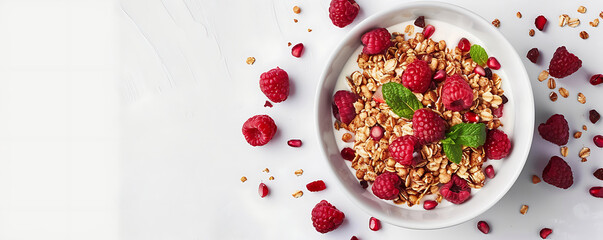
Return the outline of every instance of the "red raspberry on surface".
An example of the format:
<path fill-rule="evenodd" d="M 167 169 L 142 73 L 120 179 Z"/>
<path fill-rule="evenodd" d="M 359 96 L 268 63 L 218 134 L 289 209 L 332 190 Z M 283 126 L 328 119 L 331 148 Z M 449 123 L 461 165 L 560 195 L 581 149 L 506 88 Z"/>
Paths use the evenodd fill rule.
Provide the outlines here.
<path fill-rule="evenodd" d="M 246 140 L 250 145 L 255 146 L 260 146 L 264 145 L 270 141 L 273 137 L 277 131 L 277 127 L 274 121 L 270 116 L 266 115 L 257 115 L 250 118 L 244 123 L 242 128 L 242 132 Z"/>
<path fill-rule="evenodd" d="M 348 25 L 353 22 L 359 11 L 359 5 L 353 0 L 332 0 L 330 4 L 329 11 L 329 17 L 334 25 L 340 28 L 342 28 Z"/>
<path fill-rule="evenodd" d="M 413 154 L 415 150 L 415 146 L 417 145 L 417 141 L 415 137 L 411 135 L 406 135 L 395 139 L 388 147 L 388 151 L 390 156 L 397 162 L 403 165 L 410 166 L 413 161 Z"/>
<path fill-rule="evenodd" d="M 542 138 L 560 146 L 567 144 L 569 139 L 569 130 L 568 123 L 563 115 L 558 114 L 554 114 L 545 123 L 541 123 L 538 127 L 538 131 Z"/>
<path fill-rule="evenodd" d="M 357 96 L 353 93 L 349 91 L 344 90 L 340 90 L 335 93 L 334 97 L 334 101 L 332 105 L 333 109 L 333 113 L 335 118 L 346 124 L 348 124 L 353 120 L 356 115 L 355 109 L 353 105 L 357 100 Z"/>
<path fill-rule="evenodd" d="M 361 40 L 364 46 L 362 52 L 366 54 L 376 54 L 383 53 L 391 44 L 391 35 L 387 29 L 383 28 L 378 28 L 370 31 L 362 35 Z"/>
<path fill-rule="evenodd" d="M 314 228 L 321 233 L 326 233 L 336 229 L 342 224 L 345 217 L 345 214 L 337 209 L 337 208 L 325 200 L 322 200 L 312 209 L 311 216 Z"/>
<path fill-rule="evenodd" d="M 486 139 L 484 146 L 486 153 L 486 158 L 496 160 L 504 158 L 509 154 L 511 147 L 511 143 L 506 134 L 502 131 L 497 129 L 492 130 L 488 131 Z"/>
<path fill-rule="evenodd" d="M 461 111 L 467 109 L 471 107 L 473 103 L 473 90 L 465 80 L 459 75 L 456 74 L 451 76 L 447 77 L 442 90 L 442 100 L 445 108 L 452 111 Z"/>
<path fill-rule="evenodd" d="M 431 84 L 432 72 L 427 62 L 422 60 L 416 60 L 411 63 L 407 65 L 407 67 L 402 76 L 401 80 L 403 85 L 407 88 L 416 93 L 423 93 L 428 90 Z"/>
<path fill-rule="evenodd" d="M 385 171 L 385 172 L 377 176 L 374 181 L 371 188 L 374 195 L 381 199 L 388 200 L 392 200 L 396 198 L 400 192 L 399 188 L 400 188 L 401 181 L 400 177 L 396 174 L 392 172 Z"/>
<path fill-rule="evenodd" d="M 542 175 L 544 181 L 554 186 L 561 188 L 566 189 L 573 185 L 573 174 L 571 168 L 562 158 L 555 156 L 550 158 L 548 163 L 544 169 Z"/>
<path fill-rule="evenodd" d="M 446 123 L 438 114 L 427 108 L 422 108 L 414 112 L 412 121 L 413 127 L 414 135 L 417 139 L 420 145 L 424 145 L 428 143 L 439 141 L 445 137 Z"/>
<path fill-rule="evenodd" d="M 572 74 L 578 70 L 582 65 L 582 61 L 578 57 L 571 53 L 566 50 L 565 46 L 560 46 L 555 52 L 550 62 L 549 67 L 549 72 L 550 76 L 558 78 L 563 78 L 568 76 Z"/>
<path fill-rule="evenodd" d="M 444 185 L 440 190 L 440 192 L 444 198 L 452 203 L 457 204 L 461 204 L 470 198 L 471 194 L 471 188 L 468 186 L 467 181 L 461 178 L 454 174 L 449 182 Z"/>
<path fill-rule="evenodd" d="M 326 187 L 326 186 L 324 182 L 325 181 L 319 180 L 315 181 L 314 181 L 307 184 L 306 187 L 310 192 L 316 192 L 321 191 L 327 188 Z"/>
<path fill-rule="evenodd" d="M 276 103 L 281 102 L 286 100 L 289 94 L 289 78 L 287 72 L 278 67 L 269 71 L 261 74 L 260 79 L 260 88 L 263 93 L 267 96 L 269 100 Z"/>

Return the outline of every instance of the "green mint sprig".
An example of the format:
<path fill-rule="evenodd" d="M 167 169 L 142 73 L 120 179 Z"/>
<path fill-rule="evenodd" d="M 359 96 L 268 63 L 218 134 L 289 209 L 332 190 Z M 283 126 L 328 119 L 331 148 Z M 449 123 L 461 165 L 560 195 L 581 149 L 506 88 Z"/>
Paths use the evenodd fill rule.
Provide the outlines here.
<path fill-rule="evenodd" d="M 474 62 L 475 62 L 479 65 L 485 65 L 488 59 L 488 55 L 485 50 L 484 48 L 479 45 L 475 44 L 473 44 L 470 49 L 470 55 Z"/>
<path fill-rule="evenodd" d="M 460 123 L 450 128 L 446 134 L 446 138 L 441 141 L 444 152 L 450 161 L 459 164 L 462 158 L 462 146 L 466 146 L 476 148 L 483 145 L 486 139 L 486 127 L 484 123 Z"/>
<path fill-rule="evenodd" d="M 411 119 L 415 111 L 423 107 L 423 106 L 412 92 L 401 84 L 393 82 L 389 82 L 382 86 L 382 90 L 384 98 L 387 104 L 392 110 L 396 114 L 401 117 Z"/>

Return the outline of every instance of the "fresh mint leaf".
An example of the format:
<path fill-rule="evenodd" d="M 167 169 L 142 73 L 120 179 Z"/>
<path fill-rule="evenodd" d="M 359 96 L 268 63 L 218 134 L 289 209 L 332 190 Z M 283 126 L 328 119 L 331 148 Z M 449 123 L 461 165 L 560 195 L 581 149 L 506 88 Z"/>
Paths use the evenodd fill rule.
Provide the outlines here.
<path fill-rule="evenodd" d="M 486 127 L 484 123 L 460 123 L 450 128 L 450 129 L 446 135 L 447 137 L 452 139 L 455 143 L 467 146 L 476 148 L 484 144 L 486 139 Z"/>
<path fill-rule="evenodd" d="M 390 82 L 383 85 L 382 90 L 384 98 L 387 104 L 392 110 L 397 115 L 404 118 L 411 119 L 415 111 L 423 107 L 414 94 L 408 89 L 401 84 L 393 82 Z"/>
<path fill-rule="evenodd" d="M 475 44 L 473 44 L 470 49 L 470 55 L 474 62 L 475 62 L 479 65 L 484 65 L 486 62 L 488 58 L 488 56 L 484 48 L 479 45 Z"/>
<path fill-rule="evenodd" d="M 459 164 L 462 158 L 462 146 L 459 144 L 444 144 L 446 143 L 442 144 L 443 149 L 446 156 L 450 161 Z"/>

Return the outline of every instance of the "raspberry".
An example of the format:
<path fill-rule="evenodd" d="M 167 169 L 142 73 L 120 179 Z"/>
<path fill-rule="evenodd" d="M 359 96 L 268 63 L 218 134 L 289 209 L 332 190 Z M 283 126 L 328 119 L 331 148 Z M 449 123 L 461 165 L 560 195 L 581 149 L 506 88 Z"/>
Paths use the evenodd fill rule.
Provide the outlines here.
<path fill-rule="evenodd" d="M 250 145 L 255 146 L 260 146 L 264 145 L 270 141 L 277 131 L 277 127 L 273 119 L 267 115 L 257 115 L 250 118 L 244 123 L 242 128 L 242 132 L 246 140 Z"/>
<path fill-rule="evenodd" d="M 450 181 L 440 188 L 440 192 L 444 198 L 454 204 L 461 204 L 470 198 L 471 194 L 471 189 L 465 180 L 459 177 L 455 173 L 452 177 Z"/>
<path fill-rule="evenodd" d="M 544 181 L 554 186 L 565 189 L 569 188 L 573 183 L 573 176 L 571 168 L 562 158 L 553 155 L 550 159 L 548 163 L 544 169 L 542 175 Z"/>
<path fill-rule="evenodd" d="M 563 115 L 558 114 L 554 114 L 545 123 L 541 123 L 538 127 L 538 131 L 542 138 L 560 146 L 567 144 L 569 139 L 569 129 L 568 124 Z"/>
<path fill-rule="evenodd" d="M 359 5 L 353 0 L 332 0 L 330 4 L 329 11 L 329 17 L 334 25 L 340 28 L 342 28 L 348 25 L 353 22 L 359 11 Z"/>
<path fill-rule="evenodd" d="M 376 177 L 371 188 L 374 195 L 381 199 L 392 200 L 398 197 L 400 184 L 401 184 L 401 180 L 398 175 L 392 172 L 385 171 L 385 172 L 381 174 Z"/>
<path fill-rule="evenodd" d="M 269 71 L 261 74 L 260 79 L 260 88 L 263 93 L 267 96 L 269 100 L 276 103 L 281 102 L 286 100 L 289 94 L 289 80 L 287 72 L 277 67 L 277 68 L 269 70 Z"/>
<path fill-rule="evenodd" d="M 335 118 L 346 124 L 348 124 L 353 120 L 356 115 L 355 109 L 353 105 L 357 99 L 356 95 L 349 91 L 344 90 L 340 90 L 335 93 L 334 97 L 334 101 L 332 106 L 333 108 L 333 113 Z"/>
<path fill-rule="evenodd" d="M 395 139 L 388 147 L 388 151 L 390 156 L 397 162 L 403 165 L 410 166 L 412 163 L 413 158 L 413 154 L 415 150 L 415 146 L 417 145 L 417 141 L 415 137 L 411 135 L 406 135 Z"/>
<path fill-rule="evenodd" d="M 326 186 L 324 182 L 325 181 L 319 180 L 315 181 L 314 181 L 307 184 L 306 187 L 310 192 L 316 192 L 321 191 L 327 188 L 326 187 Z"/>
<path fill-rule="evenodd" d="M 416 60 L 411 63 L 407 65 L 407 67 L 402 76 L 402 84 L 407 88 L 416 93 L 423 93 L 428 90 L 431 84 L 432 74 L 430 67 L 429 69 L 429 65 L 426 61 L 420 60 Z"/>
<path fill-rule="evenodd" d="M 540 31 L 544 31 L 543 30 L 547 22 L 547 20 L 542 14 L 535 19 L 535 24 L 536 28 L 540 30 Z"/>
<path fill-rule="evenodd" d="M 345 217 L 345 214 L 337 209 L 337 208 L 325 200 L 323 200 L 314 206 L 311 213 L 313 225 L 318 232 L 322 233 L 326 233 L 336 229 L 341 225 Z"/>
<path fill-rule="evenodd" d="M 473 90 L 465 80 L 460 76 L 455 74 L 451 76 L 447 77 L 442 90 L 442 100 L 445 108 L 452 111 L 461 111 L 467 109 L 471 107 L 473 103 Z"/>
<path fill-rule="evenodd" d="M 582 65 L 582 61 L 578 57 L 571 53 L 566 50 L 565 46 L 560 46 L 555 52 L 550 62 L 549 67 L 549 72 L 550 76 L 558 78 L 563 78 L 572 74 L 578 70 Z"/>
<path fill-rule="evenodd" d="M 414 112 L 412 120 L 414 135 L 417 139 L 420 145 L 424 145 L 428 143 L 439 141 L 445 137 L 446 126 L 446 122 L 437 114 L 431 110 L 426 108 L 422 108 Z"/>
<path fill-rule="evenodd" d="M 391 35 L 387 29 L 383 28 L 378 28 L 370 31 L 362 35 L 361 40 L 364 46 L 362 52 L 366 54 L 376 54 L 383 53 L 391 44 Z"/>
<path fill-rule="evenodd" d="M 510 151 L 511 145 L 510 141 L 507 136 L 503 131 L 495 129 L 488 131 L 486 139 L 484 146 L 486 153 L 486 158 L 496 160 L 504 158 L 508 155 Z"/>

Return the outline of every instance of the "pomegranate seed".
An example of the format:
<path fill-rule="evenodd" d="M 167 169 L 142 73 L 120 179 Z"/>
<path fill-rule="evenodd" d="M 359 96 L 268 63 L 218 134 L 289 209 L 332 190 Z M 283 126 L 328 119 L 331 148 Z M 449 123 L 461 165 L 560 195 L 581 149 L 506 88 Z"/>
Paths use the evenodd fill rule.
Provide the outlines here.
<path fill-rule="evenodd" d="M 261 198 L 263 198 L 268 195 L 269 191 L 269 190 L 266 184 L 262 183 L 260 183 L 259 187 L 258 192 Z"/>
<path fill-rule="evenodd" d="M 342 158 L 346 160 L 352 161 L 353 160 L 355 156 L 355 151 L 351 148 L 347 147 L 343 149 L 342 148 L 341 154 Z"/>
<path fill-rule="evenodd" d="M 547 20 L 542 14 L 535 19 L 535 25 L 538 30 L 543 31 L 544 28 L 547 22 Z"/>
<path fill-rule="evenodd" d="M 438 71 L 434 74 L 433 79 L 435 81 L 440 82 L 446 79 L 446 73 L 444 69 Z"/>
<path fill-rule="evenodd" d="M 496 70 L 500 69 L 501 66 L 497 59 L 494 57 L 489 57 L 487 61 L 487 66 L 492 69 Z"/>
<path fill-rule="evenodd" d="M 600 118 L 600 114 L 594 109 L 589 111 L 589 119 L 594 125 Z"/>
<path fill-rule="evenodd" d="M 384 130 L 381 126 L 377 125 L 376 125 L 371 128 L 370 135 L 375 141 L 379 141 L 384 135 Z"/>
<path fill-rule="evenodd" d="M 485 76 L 485 72 L 484 68 L 479 65 L 478 65 L 474 68 L 474 72 L 479 75 L 481 76 Z"/>
<path fill-rule="evenodd" d="M 539 50 L 537 48 L 533 48 L 529 50 L 526 57 L 533 63 L 536 63 L 539 57 Z"/>
<path fill-rule="evenodd" d="M 301 43 L 299 43 L 294 46 L 293 46 L 292 50 L 292 54 L 293 56 L 298 58 L 301 57 L 302 54 L 304 49 L 304 45 Z"/>
<path fill-rule="evenodd" d="M 377 102 L 380 103 L 385 103 L 385 101 L 383 95 L 382 89 L 382 85 L 380 85 L 377 89 L 373 95 L 373 99 Z"/>
<path fill-rule="evenodd" d="M 461 50 L 461 51 L 466 52 L 470 50 L 471 44 L 468 39 L 464 38 L 461 38 L 459 42 L 457 47 Z"/>
<path fill-rule="evenodd" d="M 603 148 L 603 136 L 599 135 L 596 135 L 593 139 L 593 141 L 597 147 L 602 148 Z"/>
<path fill-rule="evenodd" d="M 431 200 L 428 200 L 424 201 L 424 202 L 423 206 L 425 210 L 431 210 L 435 208 L 438 204 L 436 201 Z"/>
<path fill-rule="evenodd" d="M 435 31 L 435 27 L 432 25 L 427 25 L 423 30 L 423 34 L 426 39 L 432 36 Z"/>
<path fill-rule="evenodd" d="M 302 145 L 302 141 L 298 139 L 292 139 L 288 141 L 287 144 L 292 147 L 301 147 Z"/>
<path fill-rule="evenodd" d="M 593 174 L 597 179 L 602 180 L 603 180 L 603 168 L 600 168 L 596 170 Z"/>
<path fill-rule="evenodd" d="M 602 189 L 603 187 L 592 187 L 591 189 L 590 187 L 589 193 L 593 196 L 599 198 L 603 198 L 603 193 Z"/>
<path fill-rule="evenodd" d="M 415 25 L 422 28 L 425 28 L 425 21 L 424 16 L 420 16 L 415 20 L 414 25 Z"/>
<path fill-rule="evenodd" d="M 548 228 L 544 228 L 540 230 L 540 236 L 542 239 L 546 239 L 552 232 L 552 229 Z"/>
<path fill-rule="evenodd" d="M 380 220 L 376 219 L 378 218 L 371 217 L 369 221 L 369 227 L 372 231 L 376 231 L 380 230 L 381 227 Z"/>
<path fill-rule="evenodd" d="M 485 168 L 485 174 L 488 178 L 493 179 L 495 176 L 495 172 L 492 165 L 490 165 Z"/>
<path fill-rule="evenodd" d="M 311 192 L 316 192 L 321 191 L 325 189 L 326 189 L 326 187 L 325 183 L 321 180 L 319 180 L 311 182 L 306 185 L 307 190 Z"/>
<path fill-rule="evenodd" d="M 464 115 L 465 121 L 468 122 L 473 123 L 477 123 L 479 121 L 479 117 L 476 113 L 472 112 L 466 112 Z"/>
<path fill-rule="evenodd" d="M 350 240 L 357 240 L 359 239 L 355 236 L 352 236 Z"/>
<path fill-rule="evenodd" d="M 499 107 L 493 110 L 492 111 L 493 115 L 499 118 L 501 118 L 503 115 L 504 104 L 500 104 L 502 105 L 499 105 Z"/>
<path fill-rule="evenodd" d="M 264 105 L 264 107 L 268 107 L 272 108 L 273 106 L 271 102 L 267 101 L 266 101 Z"/>
<path fill-rule="evenodd" d="M 489 233 L 490 229 L 490 228 L 487 222 L 483 221 L 479 221 L 477 224 L 478 231 L 479 229 L 482 233 L 487 234 Z"/>
<path fill-rule="evenodd" d="M 593 75 L 590 79 L 590 83 L 593 85 L 597 85 L 603 83 L 603 74 L 595 74 L 597 75 Z"/>

